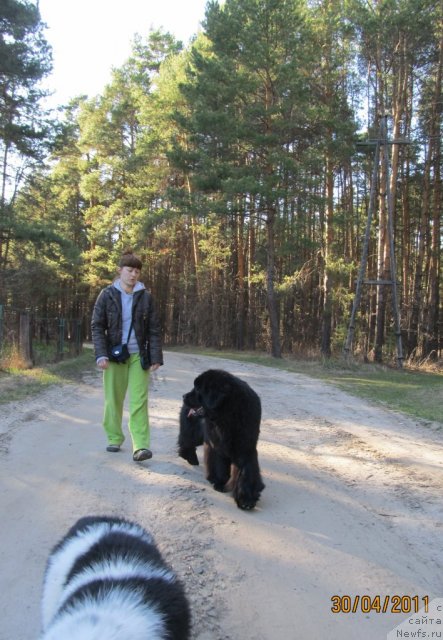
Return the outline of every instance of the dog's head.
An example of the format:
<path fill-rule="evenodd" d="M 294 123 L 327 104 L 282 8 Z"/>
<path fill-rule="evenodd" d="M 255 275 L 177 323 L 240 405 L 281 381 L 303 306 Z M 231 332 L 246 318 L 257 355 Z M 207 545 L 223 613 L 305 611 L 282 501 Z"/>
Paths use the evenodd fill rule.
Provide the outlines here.
<path fill-rule="evenodd" d="M 184 404 L 191 409 L 198 410 L 201 408 L 205 411 L 212 412 L 220 408 L 228 397 L 231 390 L 230 374 L 222 370 L 207 370 L 198 376 L 194 381 L 194 388 L 188 393 L 183 396 Z"/>

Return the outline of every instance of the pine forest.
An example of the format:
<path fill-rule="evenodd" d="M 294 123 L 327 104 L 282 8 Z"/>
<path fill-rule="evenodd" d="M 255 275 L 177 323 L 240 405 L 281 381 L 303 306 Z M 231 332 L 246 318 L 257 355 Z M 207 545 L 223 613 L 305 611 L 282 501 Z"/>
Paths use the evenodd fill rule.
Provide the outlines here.
<path fill-rule="evenodd" d="M 208 0 L 201 28 L 186 46 L 167 32 L 153 30 L 134 35 L 129 58 L 97 96 L 78 96 L 56 110 L 46 110 L 42 82 L 51 74 L 52 54 L 36 1 L 2 0 L 0 7 L 0 144 L 2 181 L 0 207 L 0 304 L 6 310 L 27 310 L 45 317 L 81 318 L 85 340 L 89 338 L 91 310 L 99 290 L 114 279 L 119 256 L 128 246 L 143 259 L 142 281 L 152 291 L 161 319 L 166 345 L 195 345 L 219 349 L 262 350 L 277 358 L 283 355 L 329 357 L 347 349 L 374 362 L 394 362 L 399 338 L 408 361 L 438 360 L 443 346 L 442 271 L 442 140 L 443 4 L 435 0 Z"/>

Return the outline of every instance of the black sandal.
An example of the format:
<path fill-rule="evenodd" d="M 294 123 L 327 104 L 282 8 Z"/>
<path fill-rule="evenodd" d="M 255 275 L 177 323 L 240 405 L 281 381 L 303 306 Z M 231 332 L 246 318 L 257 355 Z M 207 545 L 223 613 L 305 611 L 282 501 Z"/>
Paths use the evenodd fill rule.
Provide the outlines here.
<path fill-rule="evenodd" d="M 139 462 L 152 458 L 152 452 L 148 449 L 142 448 L 144 449 L 139 449 L 134 452 L 133 455 L 133 459 L 134 461 Z"/>
<path fill-rule="evenodd" d="M 118 445 L 111 445 L 113 444 L 106 446 L 106 451 L 109 452 L 119 452 L 120 450 L 120 446 Z"/>

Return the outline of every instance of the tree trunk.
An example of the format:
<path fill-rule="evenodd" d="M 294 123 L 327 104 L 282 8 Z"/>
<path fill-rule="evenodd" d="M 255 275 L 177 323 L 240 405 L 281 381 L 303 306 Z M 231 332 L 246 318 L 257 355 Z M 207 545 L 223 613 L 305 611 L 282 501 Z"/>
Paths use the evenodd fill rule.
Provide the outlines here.
<path fill-rule="evenodd" d="M 30 317 L 28 313 L 21 313 L 20 316 L 19 341 L 19 345 L 20 355 L 24 363 L 27 368 L 32 368 L 33 364 L 32 353 L 31 333 L 30 328 Z"/>
<path fill-rule="evenodd" d="M 441 139 L 441 113 L 443 62 L 443 33 L 440 40 L 439 58 L 436 76 L 432 113 L 430 137 L 434 151 L 433 164 L 434 186 L 432 205 L 432 221 L 431 244 L 429 253 L 428 274 L 428 282 L 424 320 L 423 356 L 436 360 L 438 356 L 438 330 L 440 287 L 440 258 L 442 194 L 441 173 L 441 148 L 439 143 Z"/>
<path fill-rule="evenodd" d="M 326 197 L 327 207 L 325 223 L 324 244 L 324 264 L 323 287 L 324 292 L 323 301 L 322 326 L 321 349 L 321 354 L 327 358 L 331 356 L 332 320 L 333 304 L 333 289 L 334 287 L 333 274 L 330 263 L 331 250 L 334 237 L 333 222 L 333 189 L 334 185 L 333 174 L 333 164 L 332 160 L 329 156 L 326 161 Z"/>
<path fill-rule="evenodd" d="M 377 280 L 381 281 L 386 280 L 390 280 L 390 261 L 388 237 L 387 212 L 386 192 L 386 178 L 385 163 L 381 161 L 380 178 L 379 213 L 378 248 Z M 374 361 L 380 363 L 383 361 L 383 349 L 385 338 L 385 328 L 387 296 L 387 285 L 378 285 L 377 290 L 376 317 L 376 331 L 374 349 Z M 381 150 L 382 154 L 389 152 L 385 144 Z"/>
<path fill-rule="evenodd" d="M 245 341 L 245 282 L 245 261 L 244 238 L 244 220 L 243 211 L 240 211 L 236 218 L 236 233 L 237 255 L 237 310 L 236 333 L 235 340 L 237 349 L 243 350 Z"/>
<path fill-rule="evenodd" d="M 267 268 L 266 272 L 267 292 L 267 303 L 269 318 L 270 329 L 271 351 L 272 356 L 276 358 L 281 358 L 281 351 L 279 331 L 279 325 L 276 294 L 275 291 L 275 222 L 276 214 L 274 206 L 268 209 L 268 215 L 266 224 L 267 234 Z"/>
<path fill-rule="evenodd" d="M 248 242 L 248 298 L 248 317 L 247 340 L 248 348 L 253 350 L 256 348 L 257 332 L 257 316 L 258 312 L 257 307 L 257 299 L 256 288 L 252 281 L 253 271 L 253 266 L 255 262 L 256 232 L 255 223 L 255 211 L 251 210 L 249 219 Z"/>
<path fill-rule="evenodd" d="M 424 172 L 422 196 L 422 202 L 420 212 L 420 219 L 417 231 L 418 233 L 418 249 L 416 253 L 416 262 L 415 271 L 413 279 L 412 306 L 410 320 L 408 330 L 408 343 L 411 354 L 418 351 L 420 330 L 420 317 L 422 312 L 423 298 L 423 283 L 424 275 L 423 271 L 425 263 L 426 247 L 426 241 L 429 225 L 430 196 L 431 182 L 430 176 L 432 163 L 433 142 L 431 139 L 425 161 Z"/>

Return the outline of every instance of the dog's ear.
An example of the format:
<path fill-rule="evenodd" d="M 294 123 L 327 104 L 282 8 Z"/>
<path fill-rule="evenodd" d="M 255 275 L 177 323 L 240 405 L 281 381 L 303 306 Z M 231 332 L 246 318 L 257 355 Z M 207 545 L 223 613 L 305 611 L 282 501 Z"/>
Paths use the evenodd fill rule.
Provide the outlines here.
<path fill-rule="evenodd" d="M 219 392 L 215 391 L 211 391 L 203 395 L 204 405 L 208 410 L 215 410 L 220 407 L 226 396 Z"/>
<path fill-rule="evenodd" d="M 199 394 L 203 400 L 203 404 L 207 409 L 211 410 L 215 410 L 220 407 L 227 397 L 228 397 L 229 391 L 227 384 L 216 388 L 205 388 L 201 389 Z"/>

